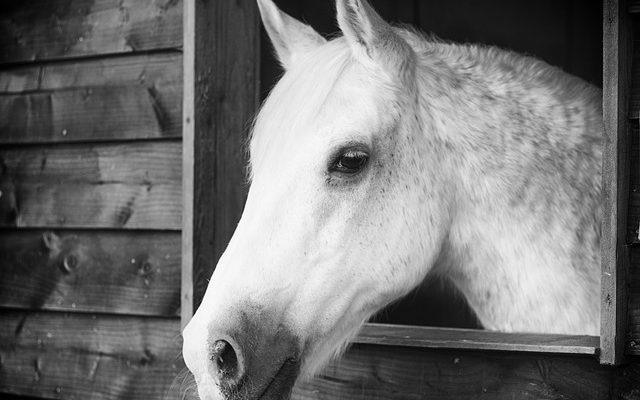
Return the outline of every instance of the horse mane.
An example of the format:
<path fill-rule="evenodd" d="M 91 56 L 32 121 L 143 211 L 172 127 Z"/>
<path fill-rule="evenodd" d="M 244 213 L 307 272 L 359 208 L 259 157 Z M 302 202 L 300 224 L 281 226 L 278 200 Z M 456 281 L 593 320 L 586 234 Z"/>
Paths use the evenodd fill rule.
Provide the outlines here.
<path fill-rule="evenodd" d="M 476 69 L 488 75 L 494 75 L 503 82 L 511 81 L 521 83 L 529 87 L 545 87 L 564 100 L 580 97 L 586 93 L 595 100 L 601 101 L 601 90 L 589 83 L 578 77 L 567 73 L 560 68 L 535 57 L 497 46 L 479 43 L 459 43 L 442 39 L 434 34 L 422 31 L 410 25 L 401 24 L 396 27 L 397 32 L 410 44 L 419 57 L 423 64 L 431 64 L 435 60 L 446 60 L 450 67 L 465 70 Z"/>

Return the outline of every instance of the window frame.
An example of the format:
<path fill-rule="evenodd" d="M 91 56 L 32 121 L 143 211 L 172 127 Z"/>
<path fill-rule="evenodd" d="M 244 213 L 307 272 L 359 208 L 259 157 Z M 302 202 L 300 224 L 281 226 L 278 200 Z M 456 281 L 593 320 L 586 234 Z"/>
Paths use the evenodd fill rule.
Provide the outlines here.
<path fill-rule="evenodd" d="M 258 107 L 260 34 L 259 17 L 255 1 L 237 5 L 224 1 L 203 2 L 184 0 L 183 180 L 182 278 L 181 311 L 182 326 L 186 325 L 200 302 L 215 264 L 232 234 L 242 211 L 246 190 L 242 152 L 243 143 L 248 124 Z M 629 257 L 625 239 L 626 234 L 629 175 L 628 145 L 629 141 L 629 120 L 628 113 L 632 40 L 631 21 L 625 0 L 604 0 L 603 33 L 603 99 L 604 141 L 602 179 L 603 185 L 601 316 L 601 336 L 583 336 L 503 333 L 490 331 L 367 323 L 353 343 L 431 348 L 529 352 L 599 356 L 600 362 L 606 365 L 618 365 L 624 362 L 627 317 L 625 283 Z M 229 44 L 219 38 L 242 38 Z M 234 68 L 228 67 L 230 59 L 234 59 Z"/>

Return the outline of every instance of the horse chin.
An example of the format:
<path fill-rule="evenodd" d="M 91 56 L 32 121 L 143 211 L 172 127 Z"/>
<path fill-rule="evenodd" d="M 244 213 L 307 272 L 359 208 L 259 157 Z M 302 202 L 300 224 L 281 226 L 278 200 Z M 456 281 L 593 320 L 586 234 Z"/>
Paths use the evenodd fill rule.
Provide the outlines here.
<path fill-rule="evenodd" d="M 200 393 L 201 400 L 284 400 L 290 399 L 293 387 L 300 373 L 300 360 L 296 358 L 288 358 L 282 363 L 274 374 L 269 376 L 253 377 L 253 379 L 246 377 L 236 386 L 232 387 L 215 383 L 216 388 L 215 394 L 206 394 Z"/>

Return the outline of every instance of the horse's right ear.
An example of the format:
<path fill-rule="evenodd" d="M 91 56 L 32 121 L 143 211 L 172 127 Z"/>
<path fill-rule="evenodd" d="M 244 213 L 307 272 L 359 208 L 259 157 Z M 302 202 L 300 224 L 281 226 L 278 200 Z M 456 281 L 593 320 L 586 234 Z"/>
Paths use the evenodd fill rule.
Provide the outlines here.
<path fill-rule="evenodd" d="M 398 77 L 405 83 L 412 84 L 414 71 L 415 55 L 408 43 L 395 32 L 391 25 L 384 21 L 380 15 L 376 13 L 366 0 L 336 0 L 336 6 L 338 23 L 355 57 L 366 65 L 374 65 L 380 67 L 392 76 Z"/>
<path fill-rule="evenodd" d="M 289 68 L 300 55 L 313 49 L 325 43 L 327 41 L 311 27 L 299 21 L 283 12 L 274 4 L 272 0 L 257 0 L 258 5 L 264 26 L 277 54 L 278 59 L 285 70 Z"/>

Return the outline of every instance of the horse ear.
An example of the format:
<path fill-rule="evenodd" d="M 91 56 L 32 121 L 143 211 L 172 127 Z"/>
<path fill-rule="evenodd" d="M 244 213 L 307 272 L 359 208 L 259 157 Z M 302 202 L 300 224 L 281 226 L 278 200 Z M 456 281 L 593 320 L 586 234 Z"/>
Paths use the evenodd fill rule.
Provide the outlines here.
<path fill-rule="evenodd" d="M 407 42 L 394 31 L 393 27 L 382 19 L 369 4 L 366 0 L 337 0 L 336 6 L 338 24 L 357 59 L 365 64 L 374 64 L 383 67 L 386 71 L 395 75 L 405 76 L 408 72 L 412 73 L 414 66 L 415 54 Z"/>
<path fill-rule="evenodd" d="M 264 26 L 276 52 L 277 57 L 285 70 L 289 68 L 300 54 L 307 52 L 325 43 L 327 41 L 311 27 L 299 21 L 283 12 L 274 4 L 272 0 L 257 0 L 258 5 Z"/>

